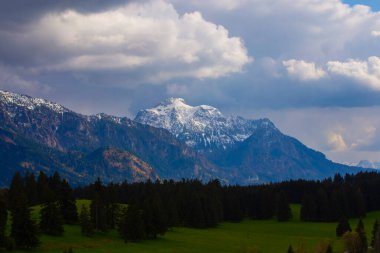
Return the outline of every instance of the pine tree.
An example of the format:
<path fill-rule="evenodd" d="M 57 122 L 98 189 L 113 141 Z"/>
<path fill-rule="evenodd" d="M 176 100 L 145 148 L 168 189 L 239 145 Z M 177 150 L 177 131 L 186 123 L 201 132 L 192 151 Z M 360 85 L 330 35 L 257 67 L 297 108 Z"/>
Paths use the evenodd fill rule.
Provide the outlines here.
<path fill-rule="evenodd" d="M 49 186 L 49 180 L 47 176 L 44 172 L 41 171 L 39 174 L 37 181 L 37 189 L 38 203 L 40 204 L 45 203 L 49 201 L 51 197 L 51 192 L 52 192 Z"/>
<path fill-rule="evenodd" d="M 362 220 L 360 219 L 358 224 L 355 230 L 358 234 L 360 239 L 360 244 L 361 252 L 366 252 L 368 248 L 368 244 L 366 235 L 364 225 Z"/>
<path fill-rule="evenodd" d="M 40 217 L 41 217 L 39 226 L 40 226 L 41 231 L 47 234 L 55 236 L 59 236 L 63 234 L 64 230 L 63 225 L 63 219 L 57 202 L 55 201 L 50 201 L 47 203 L 43 204 L 43 206 L 40 213 Z"/>
<path fill-rule="evenodd" d="M 139 241 L 143 240 L 147 238 L 145 221 L 144 220 L 144 214 L 142 210 L 133 205 L 129 205 L 127 210 L 125 210 L 118 229 L 120 235 L 121 235 L 125 242 L 132 241 Z"/>
<path fill-rule="evenodd" d="M 352 231 L 349 223 L 347 218 L 346 217 L 342 217 L 339 222 L 336 229 L 336 236 L 339 237 L 343 236 L 346 232 L 350 232 Z"/>
<path fill-rule="evenodd" d="M 277 195 L 276 202 L 276 216 L 278 221 L 288 221 L 292 216 L 292 215 L 289 203 L 287 199 L 286 195 L 284 191 L 282 191 Z"/>
<path fill-rule="evenodd" d="M 81 231 L 83 235 L 87 236 L 91 236 L 94 233 L 93 224 L 91 220 L 90 212 L 89 212 L 88 208 L 84 205 L 82 205 L 79 217 L 79 222 L 81 227 Z"/>
<path fill-rule="evenodd" d="M 374 225 L 373 223 L 372 236 L 370 245 L 373 249 L 374 247 L 377 233 L 379 230 L 380 225 L 378 221 L 379 220 L 375 220 Z"/>
<path fill-rule="evenodd" d="M 329 244 L 327 248 L 325 253 L 333 253 L 333 250 L 331 244 Z"/>
<path fill-rule="evenodd" d="M 156 192 L 152 192 L 149 196 L 145 201 L 142 209 L 144 212 L 144 220 L 146 228 L 145 230 L 147 237 L 151 239 L 155 239 L 158 234 L 163 235 L 167 230 L 167 217 L 164 211 L 163 207 L 162 202 L 159 196 Z"/>
<path fill-rule="evenodd" d="M 104 231 L 102 232 L 107 231 L 108 227 L 107 216 L 107 207 L 105 198 L 104 193 L 104 187 L 101 182 L 99 178 L 95 183 L 94 186 L 94 196 L 91 202 L 90 207 L 91 217 L 93 224 L 95 230 Z"/>
<path fill-rule="evenodd" d="M 0 247 L 5 245 L 5 231 L 7 220 L 7 214 L 8 214 L 7 210 L 6 203 L 1 193 L 0 194 Z"/>
<path fill-rule="evenodd" d="M 59 203 L 61 213 L 66 224 L 73 224 L 78 221 L 78 215 L 76 206 L 76 202 L 73 193 L 73 191 L 69 184 L 66 180 L 63 180 L 61 184 L 60 190 Z"/>
<path fill-rule="evenodd" d="M 316 221 L 317 219 L 317 208 L 315 198 L 310 194 L 305 194 L 302 199 L 300 215 L 300 219 L 303 221 Z"/>
<path fill-rule="evenodd" d="M 287 252 L 288 253 L 295 253 L 291 245 L 289 245 Z"/>
<path fill-rule="evenodd" d="M 366 206 L 364 198 L 361 190 L 359 188 L 354 191 L 353 198 L 354 204 L 353 202 L 354 213 L 355 217 L 364 217 L 366 214 Z"/>
<path fill-rule="evenodd" d="M 28 205 L 26 194 L 24 192 L 20 192 L 19 194 L 13 197 L 12 201 L 13 205 L 11 211 L 11 217 L 12 221 L 11 230 L 11 236 L 14 240 L 17 247 L 23 249 L 31 249 L 39 246 L 40 242 L 38 238 L 38 227 L 34 221 L 31 217 L 31 211 Z"/>
<path fill-rule="evenodd" d="M 373 248 L 375 253 L 376 253 L 380 252 L 380 230 L 378 230 L 375 236 L 374 244 Z"/>

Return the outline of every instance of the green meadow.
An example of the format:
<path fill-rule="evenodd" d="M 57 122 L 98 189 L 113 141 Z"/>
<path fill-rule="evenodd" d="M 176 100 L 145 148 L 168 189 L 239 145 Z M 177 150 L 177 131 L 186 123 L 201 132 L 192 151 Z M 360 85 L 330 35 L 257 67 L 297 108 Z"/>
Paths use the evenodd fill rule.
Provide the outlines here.
<path fill-rule="evenodd" d="M 317 245 L 322 242 L 331 241 L 334 247 L 334 252 L 343 252 L 341 241 L 335 237 L 335 233 L 336 223 L 321 223 L 301 222 L 299 219 L 299 205 L 292 205 L 292 209 L 294 218 L 288 222 L 278 222 L 274 220 L 257 221 L 247 220 L 240 223 L 222 223 L 217 228 L 207 229 L 174 228 L 158 239 L 153 241 L 145 241 L 137 243 L 125 243 L 118 235 L 116 231 L 111 231 L 107 233 L 98 233 L 91 237 L 87 237 L 81 236 L 80 226 L 65 226 L 65 232 L 63 237 L 41 236 L 41 247 L 31 252 L 62 252 L 67 248 L 72 247 L 74 252 L 93 253 L 115 253 L 128 252 L 132 253 L 136 252 L 143 253 L 177 253 L 181 252 L 186 253 L 211 253 L 215 252 L 222 253 L 285 253 L 290 243 L 294 248 L 298 245 L 302 244 L 312 253 Z M 368 214 L 364 221 L 367 232 L 368 239 L 370 239 L 372 226 L 375 219 L 380 217 L 380 212 L 373 212 Z M 83 204 L 88 205 L 89 201 L 77 201 L 78 208 Z M 355 228 L 358 220 L 351 220 L 351 227 Z M 35 208 L 33 216 L 38 217 L 38 208 Z"/>

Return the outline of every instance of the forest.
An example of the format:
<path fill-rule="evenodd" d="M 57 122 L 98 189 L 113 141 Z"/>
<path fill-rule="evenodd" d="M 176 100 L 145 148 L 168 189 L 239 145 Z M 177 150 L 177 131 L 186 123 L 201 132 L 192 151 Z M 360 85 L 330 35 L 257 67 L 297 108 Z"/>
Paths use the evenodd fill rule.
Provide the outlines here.
<path fill-rule="evenodd" d="M 380 210 L 380 174 L 365 172 L 354 175 L 339 175 L 320 181 L 311 181 L 299 180 L 261 185 L 241 186 L 221 185 L 217 179 L 206 183 L 195 180 L 142 182 L 138 183 L 103 184 L 100 179 L 90 185 L 74 188 L 57 173 L 49 176 L 42 172 L 37 175 L 15 173 L 9 188 L 0 190 L 0 245 L 8 250 L 19 249 L 31 249 L 39 246 L 40 242 L 39 237 L 41 233 L 60 237 L 64 232 L 64 224 L 80 224 L 83 236 L 89 236 L 98 231 L 104 232 L 109 230 L 116 229 L 125 242 L 135 242 L 154 239 L 164 234 L 172 227 L 208 228 L 217 226 L 223 221 L 239 223 L 245 219 L 260 220 L 276 219 L 279 223 L 291 219 L 290 203 L 301 205 L 300 216 L 301 221 L 324 222 L 337 222 L 336 236 L 344 237 L 347 242 L 357 242 L 353 247 L 358 247 L 358 252 L 364 252 L 368 249 L 380 250 L 380 235 L 378 222 L 374 223 L 369 245 L 366 242 L 363 224 L 359 223 L 353 232 L 347 221 L 350 218 L 361 218 L 371 211 Z M 40 215 L 37 223 L 31 216 L 32 206 L 41 206 Z M 80 199 L 90 200 L 90 206 L 83 205 L 77 212 L 76 201 Z M 12 221 L 9 234 L 5 231 L 8 218 Z M 293 250 L 290 245 L 288 252 Z"/>

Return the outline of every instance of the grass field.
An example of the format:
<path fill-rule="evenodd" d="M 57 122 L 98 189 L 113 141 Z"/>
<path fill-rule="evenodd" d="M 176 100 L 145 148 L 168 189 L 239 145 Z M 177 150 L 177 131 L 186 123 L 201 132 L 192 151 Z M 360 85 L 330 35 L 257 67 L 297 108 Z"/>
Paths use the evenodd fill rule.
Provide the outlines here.
<path fill-rule="evenodd" d="M 334 252 L 342 252 L 342 246 L 340 241 L 336 239 L 335 234 L 336 223 L 307 223 L 299 221 L 298 216 L 299 210 L 299 206 L 293 204 L 292 209 L 295 218 L 291 221 L 282 223 L 273 220 L 267 221 L 253 221 L 249 220 L 239 223 L 222 223 L 218 228 L 199 230 L 200 229 L 178 228 L 174 228 L 162 237 L 154 241 L 146 241 L 138 243 L 129 243 L 125 244 L 119 237 L 116 231 L 111 231 L 104 234 L 97 234 L 90 238 L 82 236 L 80 230 L 80 226 L 65 226 L 65 233 L 63 237 L 41 236 L 42 246 L 33 252 L 63 252 L 67 247 L 72 247 L 74 252 L 93 253 L 112 253 L 127 252 L 152 253 L 150 252 L 167 253 L 211 253 L 215 252 L 222 253 L 282 253 L 286 251 L 290 243 L 294 246 L 300 243 L 304 244 L 312 253 L 316 245 L 323 240 L 332 240 L 334 247 Z M 364 221 L 369 239 L 373 223 L 376 218 L 380 218 L 380 211 L 368 214 Z M 88 204 L 88 201 L 78 201 L 78 208 L 83 204 Z M 351 226 L 355 228 L 358 220 L 351 220 Z M 37 217 L 37 209 L 33 216 Z"/>

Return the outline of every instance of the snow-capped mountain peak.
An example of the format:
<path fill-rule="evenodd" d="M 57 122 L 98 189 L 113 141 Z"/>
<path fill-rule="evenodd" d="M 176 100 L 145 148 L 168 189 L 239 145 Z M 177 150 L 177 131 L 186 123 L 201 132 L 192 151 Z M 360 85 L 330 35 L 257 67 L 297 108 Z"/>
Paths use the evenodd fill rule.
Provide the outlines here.
<path fill-rule="evenodd" d="M 58 104 L 39 98 L 33 98 L 26 95 L 22 95 L 6 91 L 1 91 L 0 89 L 0 102 L 5 103 L 3 104 L 19 106 L 29 109 L 27 110 L 33 110 L 37 108 L 44 107 L 46 107 L 58 113 L 62 113 L 70 111 L 69 110 Z"/>
<path fill-rule="evenodd" d="M 225 117 L 217 108 L 207 105 L 192 106 L 187 104 L 183 98 L 168 98 L 153 108 L 142 110 L 135 116 L 135 121 L 159 128 L 167 129 L 179 139 L 184 141 L 189 145 L 201 151 L 211 152 L 220 149 L 227 149 L 236 143 L 244 140 L 250 136 L 260 127 L 271 128 L 275 128 L 272 122 L 266 119 L 258 120 L 248 120 L 241 117 Z"/>

